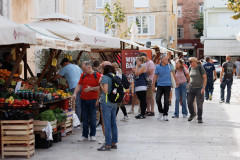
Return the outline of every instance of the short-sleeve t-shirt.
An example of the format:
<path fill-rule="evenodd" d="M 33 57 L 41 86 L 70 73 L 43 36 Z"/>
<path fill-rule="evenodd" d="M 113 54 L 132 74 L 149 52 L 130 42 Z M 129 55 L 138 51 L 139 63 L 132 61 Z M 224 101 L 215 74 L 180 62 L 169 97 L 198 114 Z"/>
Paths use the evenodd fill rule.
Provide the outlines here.
<path fill-rule="evenodd" d="M 94 74 L 94 73 L 90 75 L 84 75 L 84 72 L 81 76 L 80 80 L 78 84 L 83 86 L 82 87 L 81 95 L 80 97 L 84 100 L 90 100 L 97 99 L 98 93 L 98 91 L 90 91 L 86 93 L 85 91 L 84 93 L 84 89 L 88 87 L 88 86 L 93 87 L 99 86 L 99 80 L 101 76 L 98 72 L 96 73 L 97 79 L 95 79 Z"/>
<path fill-rule="evenodd" d="M 69 86 L 69 88 L 70 90 L 76 87 L 79 81 L 80 77 L 82 73 L 82 71 L 80 67 L 74 64 L 69 64 L 65 66 L 60 70 L 60 72 L 58 74 L 64 77 L 65 77 L 66 80 Z"/>
<path fill-rule="evenodd" d="M 148 75 L 151 80 L 153 81 L 154 74 L 155 66 L 152 60 L 150 60 L 146 62 L 146 70 L 148 71 L 153 69 L 153 73 L 150 75 Z"/>
<path fill-rule="evenodd" d="M 205 69 L 201 66 L 197 66 L 196 68 L 189 68 L 190 72 L 189 71 L 190 80 L 189 84 L 189 88 L 202 88 L 203 86 L 203 75 L 207 73 L 206 72 Z M 201 74 L 199 68 L 200 67 L 201 70 Z"/>
<path fill-rule="evenodd" d="M 176 71 L 176 77 L 180 85 L 181 84 L 188 82 L 187 81 L 187 79 L 185 75 L 189 73 L 189 72 L 186 67 L 183 67 L 183 70 L 179 69 Z"/>
<path fill-rule="evenodd" d="M 230 62 L 224 62 L 222 66 L 224 69 L 224 75 L 223 75 L 225 79 L 233 79 L 233 70 L 236 69 L 236 65 L 234 63 Z"/>
<path fill-rule="evenodd" d="M 155 70 L 155 74 L 158 75 L 157 82 L 157 86 L 171 86 L 171 77 L 170 72 L 173 71 L 172 66 L 171 68 L 170 64 L 165 65 L 167 66 L 163 66 L 160 64 L 158 65 L 157 65 Z"/>
<path fill-rule="evenodd" d="M 215 68 L 214 64 L 210 63 L 207 63 L 203 65 L 204 68 L 206 72 L 207 76 L 208 77 L 212 78 L 213 76 L 213 72 L 215 69 Z"/>
<path fill-rule="evenodd" d="M 112 79 L 109 77 L 105 75 L 102 77 L 101 85 L 102 84 L 107 84 L 108 86 L 108 93 L 110 93 L 112 89 Z M 110 102 L 108 98 L 106 100 L 106 95 L 102 90 L 101 94 L 101 98 L 100 102 L 104 105 L 113 106 L 117 106 L 117 103 L 114 103 Z"/>

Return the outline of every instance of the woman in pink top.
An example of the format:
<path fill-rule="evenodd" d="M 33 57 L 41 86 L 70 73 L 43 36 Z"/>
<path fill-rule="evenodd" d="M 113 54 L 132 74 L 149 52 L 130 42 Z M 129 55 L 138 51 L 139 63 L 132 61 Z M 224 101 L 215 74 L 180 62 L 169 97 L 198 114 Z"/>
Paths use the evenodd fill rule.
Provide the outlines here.
<path fill-rule="evenodd" d="M 175 87 L 175 98 L 176 96 L 175 105 L 175 112 L 172 118 L 179 118 L 179 108 L 180 96 L 182 100 L 182 110 L 183 118 L 186 118 L 188 113 L 186 104 L 187 92 L 187 84 L 189 81 L 189 73 L 186 67 L 183 66 L 183 64 L 182 60 L 178 60 L 176 64 L 175 73 L 176 73 L 176 77 L 179 83 L 179 85 L 176 89 Z"/>

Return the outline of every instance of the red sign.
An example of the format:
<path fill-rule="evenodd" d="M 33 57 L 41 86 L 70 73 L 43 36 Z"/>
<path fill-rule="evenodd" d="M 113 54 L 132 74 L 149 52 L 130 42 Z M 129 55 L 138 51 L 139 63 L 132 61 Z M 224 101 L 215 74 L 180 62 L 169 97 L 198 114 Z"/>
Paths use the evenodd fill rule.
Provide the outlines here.
<path fill-rule="evenodd" d="M 127 77 L 130 84 L 130 86 L 128 90 L 127 89 L 125 93 L 124 104 L 131 104 L 132 102 L 132 96 L 134 92 L 134 85 L 133 74 L 132 69 L 134 65 L 136 59 L 139 55 L 139 51 L 137 50 L 122 50 L 122 71 L 126 76 Z"/>

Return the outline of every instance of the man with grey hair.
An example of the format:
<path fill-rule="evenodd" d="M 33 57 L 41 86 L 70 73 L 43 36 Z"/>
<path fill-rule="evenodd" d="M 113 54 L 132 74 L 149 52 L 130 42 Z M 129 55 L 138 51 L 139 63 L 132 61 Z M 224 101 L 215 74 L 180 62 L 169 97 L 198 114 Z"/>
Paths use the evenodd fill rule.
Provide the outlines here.
<path fill-rule="evenodd" d="M 153 84 L 157 81 L 157 89 L 156 98 L 156 102 L 158 106 L 159 114 L 158 119 L 160 120 L 163 116 L 163 120 L 165 121 L 168 121 L 169 100 L 169 98 L 171 87 L 171 73 L 172 73 L 176 82 L 176 86 L 178 86 L 179 85 L 175 75 L 175 72 L 173 72 L 173 68 L 168 63 L 168 57 L 167 55 L 163 55 L 162 57 L 161 55 L 161 60 L 160 64 L 156 66 L 155 73 L 153 80 Z M 164 107 L 162 107 L 162 104 L 161 99 L 164 94 Z M 153 85 L 152 88 L 155 92 L 155 85 L 154 85 Z"/>
<path fill-rule="evenodd" d="M 227 93 L 226 104 L 230 104 L 231 92 L 231 88 L 233 81 L 233 75 L 235 75 L 236 67 L 236 65 L 232 62 L 231 61 L 231 57 L 232 56 L 228 55 L 226 57 L 226 62 L 224 62 L 222 66 L 222 70 L 220 74 L 220 79 L 221 85 L 220 83 L 221 93 L 221 98 L 220 103 L 223 103 L 224 101 L 224 93 L 225 91 L 224 92 L 226 85 L 227 87 Z"/>
<path fill-rule="evenodd" d="M 88 140 L 89 130 L 89 126 L 90 128 L 90 140 L 95 142 L 96 138 L 96 106 L 95 108 L 96 100 L 98 95 L 99 87 L 99 81 L 101 76 L 98 72 L 94 72 L 92 68 L 91 63 L 87 61 L 84 61 L 82 65 L 83 73 L 76 88 L 71 98 L 75 99 L 77 94 L 81 89 L 81 99 L 82 111 L 83 123 L 82 121 L 83 127 L 82 135 L 79 140 L 80 141 L 86 141 Z"/>

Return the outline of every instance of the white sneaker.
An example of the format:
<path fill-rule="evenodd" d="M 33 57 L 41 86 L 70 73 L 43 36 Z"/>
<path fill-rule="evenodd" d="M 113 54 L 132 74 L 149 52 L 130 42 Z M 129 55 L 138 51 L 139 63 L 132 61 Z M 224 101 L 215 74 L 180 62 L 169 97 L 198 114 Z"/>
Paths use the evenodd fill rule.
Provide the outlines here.
<path fill-rule="evenodd" d="M 187 118 L 187 115 L 183 115 L 183 118 Z"/>
<path fill-rule="evenodd" d="M 163 116 L 163 120 L 166 121 L 168 121 L 168 116 L 164 115 L 166 116 Z"/>
<path fill-rule="evenodd" d="M 161 120 L 163 116 L 162 112 L 161 114 L 160 112 L 157 118 L 159 120 Z"/>
<path fill-rule="evenodd" d="M 105 144 L 105 139 L 101 139 L 103 140 L 98 141 L 98 144 Z"/>
<path fill-rule="evenodd" d="M 128 121 L 129 120 L 128 116 L 124 116 L 124 118 L 119 121 Z"/>
<path fill-rule="evenodd" d="M 92 141 L 96 141 L 96 137 L 95 136 L 91 136 L 90 139 Z"/>
<path fill-rule="evenodd" d="M 83 136 L 81 136 L 78 140 L 79 142 L 88 141 L 88 138 L 87 138 Z"/>
<path fill-rule="evenodd" d="M 96 128 L 97 131 L 101 131 L 102 129 L 102 125 L 98 125 Z"/>

